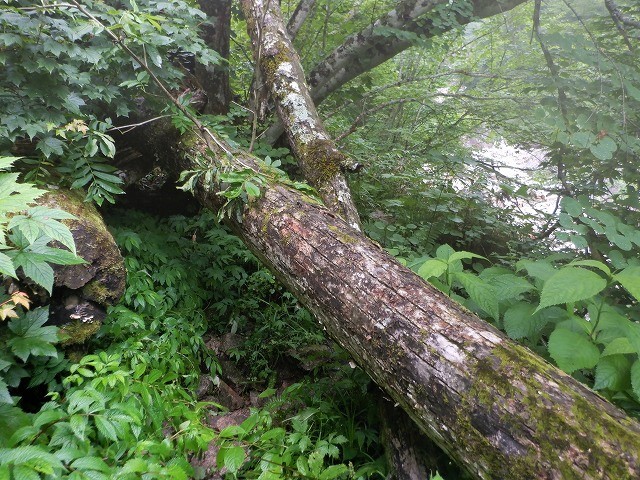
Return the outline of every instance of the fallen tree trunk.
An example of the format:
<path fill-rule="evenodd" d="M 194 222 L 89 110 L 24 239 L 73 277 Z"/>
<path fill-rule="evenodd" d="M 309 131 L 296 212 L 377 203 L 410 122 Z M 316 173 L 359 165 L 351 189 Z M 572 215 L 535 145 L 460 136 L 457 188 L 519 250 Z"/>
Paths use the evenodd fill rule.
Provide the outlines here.
<path fill-rule="evenodd" d="M 245 207 L 241 223 L 231 219 L 230 224 L 248 246 L 323 324 L 332 338 L 350 353 L 355 361 L 384 389 L 435 442 L 477 478 L 606 479 L 640 478 L 640 425 L 592 391 L 493 328 L 412 273 L 337 216 L 299 192 L 275 183 L 264 190 L 262 197 Z M 182 137 L 165 121 L 136 131 L 140 151 L 146 151 L 175 169 L 197 169 L 193 159 L 206 158 L 244 168 L 255 163 L 251 156 L 237 151 L 231 159 L 221 148 L 194 135 Z M 201 176 L 194 193 L 202 204 L 216 210 L 223 204 L 219 185 L 202 183 L 205 176 Z"/>

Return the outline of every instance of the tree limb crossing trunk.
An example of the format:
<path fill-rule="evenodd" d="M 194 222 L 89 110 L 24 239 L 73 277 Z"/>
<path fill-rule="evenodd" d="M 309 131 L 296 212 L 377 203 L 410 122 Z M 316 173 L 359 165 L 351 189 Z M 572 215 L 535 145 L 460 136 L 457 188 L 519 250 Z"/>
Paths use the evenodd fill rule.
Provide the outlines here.
<path fill-rule="evenodd" d="M 276 184 L 265 190 L 263 196 L 245 209 L 242 223 L 230 224 L 250 248 L 324 325 L 331 337 L 351 354 L 354 360 L 384 389 L 436 443 L 478 478 L 528 479 L 640 479 L 640 425 L 589 389 L 513 341 L 432 287 L 322 206 L 311 203 L 300 193 Z M 180 138 L 169 123 L 156 123 L 151 134 L 141 136 L 142 148 L 178 169 L 193 169 L 192 159 L 208 155 L 208 145 L 194 136 Z M 202 204 L 216 210 L 222 204 L 218 185 L 199 183 L 195 193 Z M 232 162 L 253 163 L 252 157 L 239 151 Z M 226 158 L 221 150 L 214 155 Z"/>
<path fill-rule="evenodd" d="M 338 150 L 324 127 L 309 93 L 299 57 L 288 36 L 277 1 L 268 0 L 242 0 L 242 7 L 247 19 L 248 30 L 252 39 L 254 56 L 261 69 L 262 76 L 266 82 L 284 125 L 291 147 L 305 178 L 317 191 L 327 206 L 333 211 L 341 215 L 353 228 L 360 229 L 360 219 L 342 170 L 347 162 L 346 156 Z"/>

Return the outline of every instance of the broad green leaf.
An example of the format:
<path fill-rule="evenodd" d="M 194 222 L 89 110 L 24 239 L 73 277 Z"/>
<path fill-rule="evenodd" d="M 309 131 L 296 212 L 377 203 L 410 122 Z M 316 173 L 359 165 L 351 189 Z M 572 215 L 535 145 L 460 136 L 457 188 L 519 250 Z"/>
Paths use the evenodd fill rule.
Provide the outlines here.
<path fill-rule="evenodd" d="M 517 272 L 523 269 L 527 270 L 527 272 L 531 277 L 538 278 L 545 281 L 556 273 L 558 270 L 553 267 L 550 263 L 546 261 L 541 261 L 521 260 L 517 262 Z"/>
<path fill-rule="evenodd" d="M 96 426 L 99 432 L 106 438 L 113 441 L 117 441 L 118 437 L 116 429 L 113 423 L 102 415 L 95 415 L 94 419 Z"/>
<path fill-rule="evenodd" d="M 582 213 L 582 206 L 578 201 L 571 197 L 563 197 L 560 203 L 565 212 L 574 217 L 579 217 Z"/>
<path fill-rule="evenodd" d="M 0 274 L 7 275 L 12 277 L 17 278 L 13 262 L 10 257 L 5 254 L 0 252 Z"/>
<path fill-rule="evenodd" d="M 629 385 L 629 379 L 631 363 L 625 355 L 618 354 L 600 358 L 596 368 L 595 382 L 593 388 L 596 390 L 608 389 L 616 391 L 622 391 L 628 389 Z"/>
<path fill-rule="evenodd" d="M 463 251 L 457 251 L 450 255 L 448 259 L 448 263 L 452 263 L 459 260 L 466 259 L 479 258 L 484 260 L 488 260 L 486 258 L 480 255 L 475 254 L 471 252 Z"/>
<path fill-rule="evenodd" d="M 297 459 L 296 463 L 296 467 L 298 471 L 302 476 L 306 477 L 309 475 L 310 471 L 309 470 L 309 466 L 306 457 L 301 456 Z"/>
<path fill-rule="evenodd" d="M 499 318 L 499 312 L 498 299 L 495 288 L 473 274 L 465 273 L 455 273 L 455 279 L 461 283 L 470 297 L 474 302 L 494 319 L 497 321 Z"/>
<path fill-rule="evenodd" d="M 347 473 L 349 470 L 347 466 L 343 464 L 337 465 L 332 465 L 323 471 L 319 476 L 319 480 L 331 480 L 336 478 Z"/>
<path fill-rule="evenodd" d="M 587 266 L 596 268 L 600 270 L 608 276 L 611 276 L 611 271 L 607 265 L 599 261 L 593 260 L 577 260 L 579 261 L 574 261 L 569 264 L 569 266 Z"/>
<path fill-rule="evenodd" d="M 630 371 L 631 383 L 633 391 L 637 397 L 640 397 L 640 359 L 636 359 L 632 366 Z"/>
<path fill-rule="evenodd" d="M 545 309 L 533 314 L 535 309 L 533 305 L 525 302 L 520 302 L 510 307 L 505 313 L 503 321 L 505 329 L 510 338 L 517 339 L 534 337 L 539 334 L 546 325 L 551 322 L 566 317 L 566 312 L 561 309 L 552 307 Z"/>
<path fill-rule="evenodd" d="M 98 457 L 92 456 L 85 457 L 79 458 L 70 465 L 75 469 L 88 470 L 94 470 L 105 473 L 111 473 L 111 468 L 105 463 L 103 459 Z"/>
<path fill-rule="evenodd" d="M 51 266 L 47 263 L 43 261 L 38 261 L 33 258 L 33 256 L 23 255 L 20 262 L 25 275 L 39 285 L 41 285 L 50 295 L 52 291 L 54 279 L 54 272 Z"/>
<path fill-rule="evenodd" d="M 623 337 L 619 337 L 611 341 L 606 347 L 602 353 L 602 357 L 613 355 L 624 354 L 631 354 L 636 353 L 636 349 L 631 345 L 628 338 Z"/>
<path fill-rule="evenodd" d="M 21 465 L 34 460 L 44 462 L 55 468 L 62 468 L 62 464 L 58 458 L 52 454 L 47 452 L 43 448 L 35 446 L 22 446 L 9 449 L 6 448 L 0 449 L 0 464 L 6 464 Z"/>
<path fill-rule="evenodd" d="M 446 272 L 447 268 L 447 263 L 439 259 L 432 259 L 426 261 L 418 270 L 418 275 L 424 279 L 427 280 L 432 277 L 439 277 Z"/>
<path fill-rule="evenodd" d="M 18 160 L 22 158 L 23 157 L 2 156 L 0 156 L 0 171 L 9 170 L 12 165 Z"/>
<path fill-rule="evenodd" d="M 595 367 L 600 357 L 600 352 L 587 335 L 570 331 L 563 328 L 556 328 L 549 338 L 548 349 L 551 356 L 559 367 L 569 374 L 580 369 L 589 369 Z"/>
<path fill-rule="evenodd" d="M 217 460 L 218 467 L 221 468 L 222 466 L 226 467 L 229 472 L 233 473 L 237 472 L 244 462 L 246 455 L 243 447 L 237 446 L 232 446 L 230 447 L 222 447 L 218 453 Z"/>
<path fill-rule="evenodd" d="M 256 198 L 260 197 L 261 191 L 260 193 L 260 188 L 252 182 L 248 180 L 244 182 L 244 187 L 246 192 L 249 197 Z"/>
<path fill-rule="evenodd" d="M 593 155 L 600 160 L 609 160 L 613 157 L 613 153 L 617 150 L 617 145 L 615 141 L 611 138 L 607 136 L 603 138 L 597 143 L 590 146 L 590 150 Z"/>
<path fill-rule="evenodd" d="M 538 311 L 545 307 L 560 304 L 570 303 L 588 299 L 602 291 L 606 287 L 607 282 L 597 274 L 586 269 L 570 267 L 565 267 L 546 280 L 542 289 L 540 303 L 536 311 Z"/>
<path fill-rule="evenodd" d="M 628 267 L 618 273 L 614 275 L 614 279 L 618 281 L 636 300 L 640 302 L 640 267 Z"/>
<path fill-rule="evenodd" d="M 13 401 L 10 394 L 8 390 L 7 384 L 4 382 L 2 378 L 0 378 L 0 404 L 13 404 Z"/>
<path fill-rule="evenodd" d="M 495 288 L 496 294 L 499 301 L 515 299 L 521 294 L 534 289 L 535 287 L 528 282 L 525 278 L 512 274 L 504 274 L 492 278 L 487 282 Z"/>
<path fill-rule="evenodd" d="M 436 251 L 436 258 L 444 260 L 448 260 L 451 255 L 455 253 L 455 251 L 452 247 L 447 244 L 446 244 L 439 246 Z"/>

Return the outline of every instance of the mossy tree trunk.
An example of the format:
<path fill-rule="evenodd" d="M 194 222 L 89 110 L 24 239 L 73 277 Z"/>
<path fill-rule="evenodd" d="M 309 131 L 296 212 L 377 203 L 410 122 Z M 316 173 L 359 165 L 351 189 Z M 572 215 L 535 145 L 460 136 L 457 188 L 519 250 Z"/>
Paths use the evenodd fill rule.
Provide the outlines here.
<path fill-rule="evenodd" d="M 229 222 L 248 246 L 322 323 L 328 332 L 429 437 L 477 478 L 527 479 L 640 479 L 640 424 L 580 383 L 517 344 L 422 280 L 329 210 L 309 200 L 305 195 L 277 183 L 264 190 L 262 197 L 244 208 L 242 222 Z M 181 137 L 168 123 L 159 122 L 137 132 L 139 147 L 176 169 L 195 169 L 191 159 L 212 155 L 243 168 L 256 164 L 250 155 L 237 151 L 230 160 L 220 148 L 210 146 L 194 135 Z M 194 193 L 202 204 L 215 210 L 221 207 L 220 185 L 199 182 Z"/>
<path fill-rule="evenodd" d="M 337 149 L 332 139 L 323 126 L 310 95 L 298 54 L 292 45 L 283 22 L 278 2 L 267 0 L 241 0 L 253 46 L 254 57 L 260 68 L 261 77 L 268 87 L 286 131 L 291 147 L 305 178 L 316 189 L 327 206 L 342 217 L 354 228 L 360 229 L 360 220 L 345 178 L 342 170 L 348 163 L 345 155 Z"/>

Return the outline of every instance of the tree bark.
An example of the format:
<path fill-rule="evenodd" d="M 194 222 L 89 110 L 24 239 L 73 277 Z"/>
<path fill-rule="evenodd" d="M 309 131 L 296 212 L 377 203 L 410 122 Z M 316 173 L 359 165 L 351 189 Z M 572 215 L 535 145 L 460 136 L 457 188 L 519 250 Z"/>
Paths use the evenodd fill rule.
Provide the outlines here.
<path fill-rule="evenodd" d="M 277 1 L 267 0 L 242 0 L 242 7 L 247 21 L 249 33 L 252 39 L 255 60 L 260 66 L 262 77 L 267 84 L 290 142 L 291 147 L 306 180 L 315 188 L 329 209 L 341 215 L 353 228 L 360 229 L 360 220 L 345 178 L 341 169 L 348 163 L 345 155 L 337 149 L 322 123 L 310 95 L 304 76 L 299 57 L 288 36 Z"/>
<path fill-rule="evenodd" d="M 249 247 L 323 324 L 328 332 L 431 439 L 477 478 L 600 479 L 640 479 L 640 424 L 583 385 L 508 338 L 403 267 L 388 254 L 336 216 L 301 193 L 275 183 L 264 190 L 261 197 L 245 206 L 241 220 L 228 221 Z M 236 151 L 231 159 L 224 150 L 193 135 L 181 137 L 167 122 L 159 122 L 138 131 L 140 147 L 175 169 L 194 169 L 193 159 L 216 156 L 216 163 L 227 162 L 240 168 L 257 167 L 251 155 Z M 202 204 L 217 210 L 224 200 L 216 183 L 205 184 L 202 175 L 194 193 Z"/>
<path fill-rule="evenodd" d="M 317 0 L 300 0 L 296 8 L 290 18 L 287 24 L 287 33 L 290 39 L 293 40 L 312 11 Z"/>
<path fill-rule="evenodd" d="M 431 20 L 419 18 L 440 4 L 448 4 L 450 0 L 403 0 L 392 10 L 360 31 L 350 36 L 311 71 L 307 77 L 312 99 L 317 106 L 341 86 L 365 72 L 383 63 L 416 43 L 405 36 L 390 36 L 387 29 L 395 29 L 414 34 L 426 39 L 443 33 L 454 27 L 450 24 L 436 27 Z M 472 14 L 467 16 L 455 15 L 458 24 L 465 25 L 478 19 L 485 18 L 507 11 L 530 0 L 472 0 L 473 8 Z M 263 137 L 265 141 L 273 143 L 283 134 L 282 122 L 277 121 L 267 131 Z"/>
<path fill-rule="evenodd" d="M 207 22 L 202 26 L 201 35 L 209 47 L 219 53 L 223 59 L 228 60 L 229 56 L 231 24 L 231 0 L 198 0 L 199 8 L 209 17 Z M 196 64 L 196 78 L 207 95 L 208 101 L 205 107 L 204 114 L 224 114 L 228 113 L 231 100 L 231 94 L 228 64 L 225 62 L 217 65 L 208 65 Z"/>

